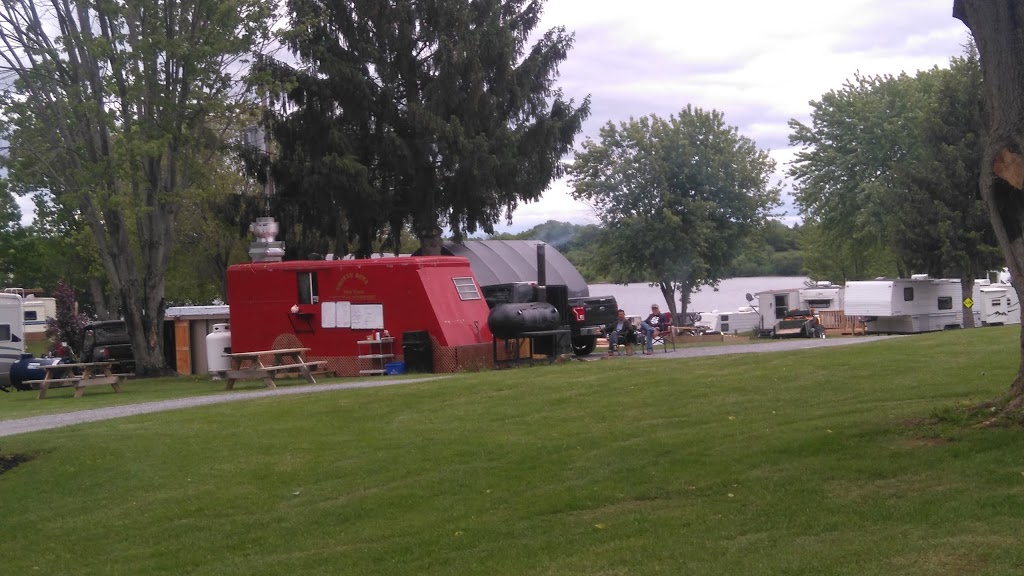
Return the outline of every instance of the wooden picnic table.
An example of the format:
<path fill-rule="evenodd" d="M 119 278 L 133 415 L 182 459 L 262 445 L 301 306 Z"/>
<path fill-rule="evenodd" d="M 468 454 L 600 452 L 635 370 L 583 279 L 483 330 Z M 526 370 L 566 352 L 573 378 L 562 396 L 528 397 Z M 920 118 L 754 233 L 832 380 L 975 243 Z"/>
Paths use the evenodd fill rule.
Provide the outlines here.
<path fill-rule="evenodd" d="M 49 388 L 55 388 L 73 386 L 75 390 L 74 397 L 79 398 L 83 396 L 86 387 L 94 385 L 110 385 L 117 394 L 121 392 L 120 384 L 127 378 L 128 374 L 114 374 L 111 370 L 112 362 L 94 362 L 90 363 L 67 363 L 38 366 L 46 372 L 43 380 L 29 380 L 24 383 L 32 385 L 38 385 L 39 389 L 38 399 L 44 399 Z"/>
<path fill-rule="evenodd" d="M 321 371 L 326 365 L 327 361 L 307 361 L 303 356 L 311 349 L 303 347 L 223 354 L 230 360 L 231 369 L 216 372 L 220 377 L 227 380 L 225 389 L 232 390 L 236 380 L 263 380 L 267 388 L 276 388 L 274 378 L 293 376 L 301 376 L 310 384 L 316 383 L 313 373 Z M 264 363 L 263 358 L 271 358 Z"/>

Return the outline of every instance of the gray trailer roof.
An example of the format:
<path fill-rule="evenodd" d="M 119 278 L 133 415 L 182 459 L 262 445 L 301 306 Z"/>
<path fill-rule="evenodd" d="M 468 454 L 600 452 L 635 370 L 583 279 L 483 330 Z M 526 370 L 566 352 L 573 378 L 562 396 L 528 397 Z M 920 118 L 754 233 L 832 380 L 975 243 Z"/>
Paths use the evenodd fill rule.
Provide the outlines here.
<path fill-rule="evenodd" d="M 475 276 L 481 286 L 537 280 L 537 245 L 543 243 L 535 240 L 468 240 L 460 244 L 449 242 L 444 243 L 445 254 L 467 258 Z M 558 251 L 549 245 L 545 245 L 546 284 L 567 286 L 570 297 L 589 296 L 589 289 L 584 279 L 571 263 Z"/>

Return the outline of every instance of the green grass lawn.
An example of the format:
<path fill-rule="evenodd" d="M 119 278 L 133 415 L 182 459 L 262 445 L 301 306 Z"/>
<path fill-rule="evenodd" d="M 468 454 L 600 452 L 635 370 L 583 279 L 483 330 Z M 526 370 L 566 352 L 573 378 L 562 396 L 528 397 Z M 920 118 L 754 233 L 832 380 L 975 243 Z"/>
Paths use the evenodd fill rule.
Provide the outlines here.
<path fill-rule="evenodd" d="M 25 347 L 25 351 L 36 357 L 42 357 L 48 352 L 49 346 L 49 342 L 46 340 L 35 340 L 37 341 L 26 342 Z"/>
<path fill-rule="evenodd" d="M 913 422 L 1003 394 L 1019 363 L 1019 327 L 958 331 L 810 351 L 672 360 L 626 358 L 464 375 L 427 383 L 257 400 L 120 419 L 0 439 L 0 454 L 31 454 L 35 458 L 0 476 L 1 557 L 4 574 L 392 574 L 569 575 L 921 574 L 1020 574 L 1024 568 L 1024 433 L 1017 429 L 979 429 Z"/>

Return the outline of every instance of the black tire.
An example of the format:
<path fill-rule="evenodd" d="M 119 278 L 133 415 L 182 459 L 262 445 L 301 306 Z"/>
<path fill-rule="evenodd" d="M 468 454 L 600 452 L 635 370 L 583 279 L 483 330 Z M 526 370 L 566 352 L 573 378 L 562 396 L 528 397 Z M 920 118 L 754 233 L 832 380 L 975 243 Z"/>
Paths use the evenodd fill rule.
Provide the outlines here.
<path fill-rule="evenodd" d="M 577 336 L 572 339 L 572 345 L 573 351 L 576 356 L 586 356 L 592 353 L 596 347 L 597 341 L 596 336 Z"/>

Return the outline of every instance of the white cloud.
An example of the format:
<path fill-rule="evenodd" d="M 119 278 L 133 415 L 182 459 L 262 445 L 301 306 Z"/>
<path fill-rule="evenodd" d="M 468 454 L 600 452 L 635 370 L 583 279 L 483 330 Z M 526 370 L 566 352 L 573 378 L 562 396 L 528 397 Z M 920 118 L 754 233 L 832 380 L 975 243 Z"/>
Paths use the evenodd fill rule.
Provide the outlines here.
<path fill-rule="evenodd" d="M 810 102 L 837 88 L 859 71 L 865 75 L 910 73 L 947 64 L 950 57 L 961 54 L 969 36 L 965 27 L 951 16 L 951 3 L 928 0 L 846 0 L 838 3 L 815 0 L 704 2 L 660 0 L 548 0 L 541 29 L 562 25 L 577 34 L 576 45 L 563 65 L 559 82 L 569 96 L 579 100 L 589 94 L 592 98 L 592 116 L 584 128 L 584 136 L 596 137 L 599 125 L 651 113 L 666 116 L 690 104 L 723 111 L 727 122 L 772 152 L 779 164 L 780 178 L 795 150 L 788 150 L 789 118 L 809 122 Z M 523 206 L 515 212 L 513 230 L 528 228 L 545 214 L 582 223 L 590 208 L 571 199 L 566 181 L 557 181 L 541 201 Z"/>
<path fill-rule="evenodd" d="M 15 196 L 15 200 L 21 212 L 22 217 L 20 222 L 22 226 L 28 226 L 32 224 L 35 216 L 35 205 L 30 197 Z"/>

